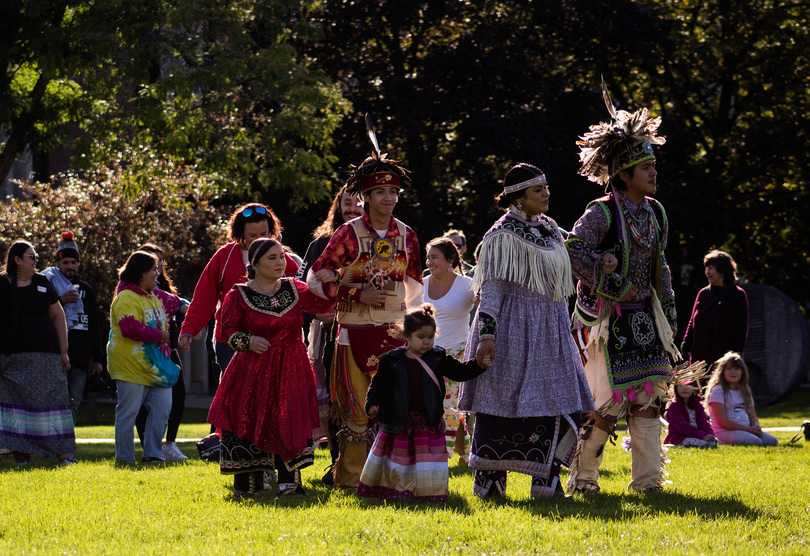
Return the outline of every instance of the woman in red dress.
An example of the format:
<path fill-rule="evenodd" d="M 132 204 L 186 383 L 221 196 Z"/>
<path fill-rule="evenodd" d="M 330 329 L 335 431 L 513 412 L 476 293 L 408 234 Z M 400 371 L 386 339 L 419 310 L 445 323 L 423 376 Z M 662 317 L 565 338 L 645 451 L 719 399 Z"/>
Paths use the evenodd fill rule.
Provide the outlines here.
<path fill-rule="evenodd" d="M 208 421 L 221 430 L 220 473 L 234 475 L 234 495 L 251 495 L 263 490 L 263 471 L 278 470 L 278 494 L 303 494 L 299 469 L 312 464 L 314 457 L 312 429 L 319 426 L 314 374 L 302 339 L 303 312 L 322 313 L 331 310 L 333 304 L 310 293 L 303 282 L 283 276 L 286 263 L 282 245 L 273 239 L 262 238 L 253 242 L 249 248 L 248 283 L 236 285 L 226 298 L 223 308 L 222 333 L 236 353 L 227 368 L 209 412 Z"/>

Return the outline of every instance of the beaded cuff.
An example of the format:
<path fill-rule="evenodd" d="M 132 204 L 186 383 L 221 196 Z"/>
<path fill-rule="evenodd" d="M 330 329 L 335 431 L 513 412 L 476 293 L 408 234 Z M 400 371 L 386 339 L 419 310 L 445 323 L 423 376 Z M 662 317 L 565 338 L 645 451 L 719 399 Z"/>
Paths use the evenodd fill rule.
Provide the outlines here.
<path fill-rule="evenodd" d="M 604 274 L 604 272 L 600 272 L 599 281 L 597 285 L 596 292 L 603 296 L 617 301 L 622 298 L 630 290 L 632 283 L 616 272 L 609 275 Z"/>
<path fill-rule="evenodd" d="M 479 340 L 484 340 L 488 339 L 495 340 L 496 336 L 495 332 L 496 326 L 496 318 L 486 313 L 479 312 L 478 320 Z"/>
<path fill-rule="evenodd" d="M 673 331 L 677 331 L 677 314 L 674 295 L 673 295 L 662 298 L 661 301 L 662 309 L 670 326 Z"/>
<path fill-rule="evenodd" d="M 243 332 L 236 332 L 229 338 L 228 343 L 235 351 L 249 351 L 253 335 Z"/>

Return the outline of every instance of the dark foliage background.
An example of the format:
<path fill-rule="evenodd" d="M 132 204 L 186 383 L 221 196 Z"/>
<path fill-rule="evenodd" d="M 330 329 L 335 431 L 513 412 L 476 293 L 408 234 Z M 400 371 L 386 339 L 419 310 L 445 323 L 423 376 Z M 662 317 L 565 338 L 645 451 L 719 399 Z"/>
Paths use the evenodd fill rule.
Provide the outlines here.
<path fill-rule="evenodd" d="M 552 190 L 550 215 L 568 229 L 600 189 L 578 175 L 576 137 L 607 115 L 599 90 L 603 75 L 618 107 L 631 110 L 644 106 L 662 117 L 667 144 L 658 149 L 659 198 L 667 208 L 671 225 L 668 257 L 676 275 L 681 314 L 687 315 L 696 289 L 703 285 L 701 256 L 714 246 L 733 253 L 746 280 L 776 286 L 806 308 L 810 299 L 810 229 L 803 213 L 808 207 L 809 148 L 806 115 L 810 110 L 810 3 L 797 0 L 735 1 L 456 0 L 360 2 L 345 0 L 214 3 L 198 0 L 176 4 L 161 0 L 126 9 L 112 0 L 60 1 L 35 31 L 60 40 L 36 41 L 26 35 L 43 3 L 32 0 L 9 0 L 0 10 L 5 31 L 0 56 L 8 70 L 0 82 L 0 126 L 13 131 L 28 129 L 27 143 L 44 150 L 57 141 L 64 122 L 81 124 L 78 165 L 85 173 L 113 167 L 124 149 L 145 149 L 210 181 L 212 205 L 223 219 L 234 203 L 253 197 L 270 203 L 285 223 L 285 241 L 301 254 L 326 212 L 329 197 L 345 177 L 338 169 L 361 161 L 370 150 L 362 122 L 364 113 L 372 113 L 383 149 L 413 170 L 414 188 L 403 195 L 396 213 L 416 230 L 423 244 L 452 226 L 466 230 L 471 249 L 498 215 L 491 201 L 508 166 L 519 161 L 535 163 L 546 171 Z M 17 142 L 3 142 L 5 160 Z M 42 77 L 50 86 L 36 88 Z"/>

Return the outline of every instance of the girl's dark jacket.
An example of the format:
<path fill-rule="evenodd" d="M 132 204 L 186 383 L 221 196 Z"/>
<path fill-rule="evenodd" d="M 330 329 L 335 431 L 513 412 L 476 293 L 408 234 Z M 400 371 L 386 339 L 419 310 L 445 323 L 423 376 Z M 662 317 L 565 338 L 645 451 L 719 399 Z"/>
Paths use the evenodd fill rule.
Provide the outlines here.
<path fill-rule="evenodd" d="M 380 429 L 389 433 L 397 433 L 402 429 L 409 404 L 409 387 L 406 363 L 406 348 L 397 348 L 384 355 L 378 367 L 378 371 L 370 383 L 365 406 L 366 412 L 370 406 L 379 406 L 377 417 Z M 441 348 L 435 347 L 421 357 L 433 371 L 439 382 L 439 388 L 426 372 L 422 369 L 422 386 L 423 398 L 429 425 L 434 426 L 439 424 L 444 413 L 443 402 L 445 395 L 444 377 L 457 381 L 471 380 L 483 373 L 485 369 L 480 368 L 474 359 L 463 363 L 458 361 L 448 354 Z"/>

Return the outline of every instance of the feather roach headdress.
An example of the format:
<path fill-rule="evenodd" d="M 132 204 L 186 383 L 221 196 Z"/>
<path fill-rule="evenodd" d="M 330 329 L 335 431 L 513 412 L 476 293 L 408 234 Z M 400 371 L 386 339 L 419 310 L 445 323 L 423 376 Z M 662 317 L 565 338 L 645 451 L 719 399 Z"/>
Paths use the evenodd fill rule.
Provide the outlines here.
<path fill-rule="evenodd" d="M 603 98 L 612 121 L 590 126 L 590 131 L 581 137 L 577 143 L 580 147 L 580 160 L 582 164 L 578 172 L 593 182 L 603 185 L 622 170 L 654 157 L 652 145 L 660 145 L 665 143 L 665 137 L 657 135 L 657 130 L 661 123 L 661 117 L 650 118 L 647 109 L 643 108 L 632 113 L 615 109 L 603 78 L 602 83 Z"/>
<path fill-rule="evenodd" d="M 363 194 L 373 188 L 383 186 L 407 187 L 412 183 L 409 176 L 410 171 L 398 165 L 398 161 L 386 158 L 388 153 L 381 153 L 370 115 L 366 113 L 365 122 L 369 138 L 373 148 L 371 156 L 365 159 L 359 167 L 352 165 L 349 170 L 350 175 L 346 183 L 346 190 L 351 193 Z"/>
<path fill-rule="evenodd" d="M 673 384 L 686 384 L 706 378 L 710 373 L 711 368 L 707 365 L 705 361 L 698 361 L 691 364 L 683 362 L 675 366 L 673 373 L 668 381 Z"/>

